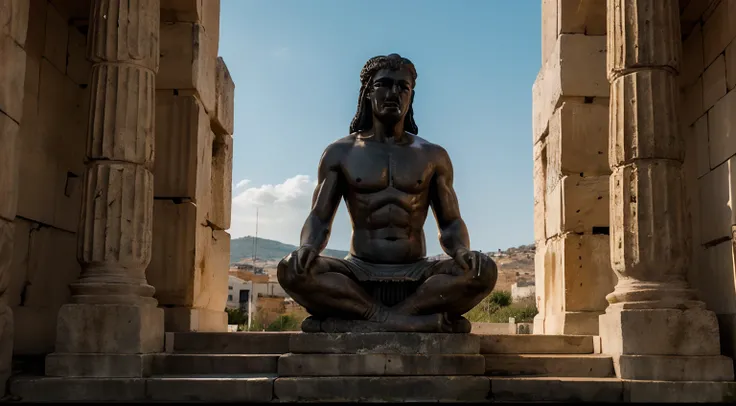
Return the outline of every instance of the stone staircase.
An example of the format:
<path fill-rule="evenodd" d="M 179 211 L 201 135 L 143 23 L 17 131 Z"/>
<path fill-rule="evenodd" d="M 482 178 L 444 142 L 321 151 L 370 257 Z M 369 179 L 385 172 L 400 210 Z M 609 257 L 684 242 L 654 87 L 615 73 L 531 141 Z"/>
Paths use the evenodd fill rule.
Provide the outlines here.
<path fill-rule="evenodd" d="M 596 336 L 488 335 L 473 337 L 475 347 L 453 337 L 445 339 L 430 335 L 406 335 L 386 341 L 386 337 L 379 337 L 373 342 L 364 336 L 349 340 L 315 339 L 306 334 L 257 332 L 253 333 L 166 333 L 166 353 L 153 355 L 151 378 L 62 378 L 19 376 L 11 381 L 11 394 L 20 401 L 76 400 L 121 401 L 228 401 L 251 402 L 411 400 L 450 400 L 472 402 L 505 401 L 599 401 L 608 402 L 721 400 L 736 392 L 732 383 L 706 382 L 645 382 L 623 381 L 615 378 L 612 358 L 601 353 Z M 383 342 L 391 342 L 387 347 L 373 350 Z"/>

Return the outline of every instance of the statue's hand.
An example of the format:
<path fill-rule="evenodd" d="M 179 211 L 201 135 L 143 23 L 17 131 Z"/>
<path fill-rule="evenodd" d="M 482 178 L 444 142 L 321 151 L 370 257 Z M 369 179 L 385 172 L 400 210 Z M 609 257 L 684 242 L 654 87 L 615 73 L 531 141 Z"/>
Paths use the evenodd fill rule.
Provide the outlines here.
<path fill-rule="evenodd" d="M 464 270 L 469 271 L 475 269 L 478 264 L 479 264 L 480 258 L 478 258 L 478 253 L 470 251 L 464 248 L 461 248 L 456 251 L 454 258 L 457 265 Z"/>
<path fill-rule="evenodd" d="M 318 255 L 318 253 L 313 247 L 305 245 L 306 246 L 302 246 L 298 249 L 292 254 L 295 258 L 296 272 L 299 274 L 306 273 Z"/>

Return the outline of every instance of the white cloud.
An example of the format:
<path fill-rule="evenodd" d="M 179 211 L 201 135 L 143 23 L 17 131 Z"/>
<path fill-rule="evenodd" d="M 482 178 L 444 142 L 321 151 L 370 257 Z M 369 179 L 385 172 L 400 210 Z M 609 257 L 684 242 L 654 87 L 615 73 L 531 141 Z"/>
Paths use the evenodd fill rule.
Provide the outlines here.
<path fill-rule="evenodd" d="M 247 179 L 244 179 L 238 182 L 234 185 L 234 189 L 240 189 L 244 187 L 250 183 L 251 181 Z"/>
<path fill-rule="evenodd" d="M 232 237 L 236 238 L 255 234 L 256 220 L 256 212 L 258 208 L 258 235 L 263 238 L 272 239 L 291 244 L 298 244 L 300 231 L 310 209 L 313 190 L 316 183 L 306 175 L 297 175 L 277 185 L 267 184 L 255 187 L 250 187 L 238 193 L 233 197 L 232 208 L 232 222 L 230 232 Z M 237 185 L 247 185 L 249 181 L 240 181 Z"/>

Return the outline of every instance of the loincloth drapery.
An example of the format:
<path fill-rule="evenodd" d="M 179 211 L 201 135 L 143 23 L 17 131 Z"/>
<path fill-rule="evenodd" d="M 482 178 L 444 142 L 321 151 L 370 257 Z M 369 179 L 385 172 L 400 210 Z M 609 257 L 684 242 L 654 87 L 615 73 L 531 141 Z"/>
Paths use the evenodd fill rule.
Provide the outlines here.
<path fill-rule="evenodd" d="M 344 269 L 344 273 L 351 277 L 375 299 L 386 306 L 392 306 L 403 301 L 414 293 L 426 279 L 436 273 L 451 273 L 443 269 L 448 267 L 442 266 L 446 261 L 423 259 L 416 262 L 405 264 L 382 264 L 370 263 L 349 255 L 345 259 L 331 258 L 339 262 Z"/>

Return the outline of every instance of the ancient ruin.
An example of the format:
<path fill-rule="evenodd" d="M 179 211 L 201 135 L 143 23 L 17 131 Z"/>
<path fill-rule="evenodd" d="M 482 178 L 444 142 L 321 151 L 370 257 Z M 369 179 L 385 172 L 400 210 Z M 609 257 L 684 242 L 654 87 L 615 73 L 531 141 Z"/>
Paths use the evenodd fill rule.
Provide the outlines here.
<path fill-rule="evenodd" d="M 0 0 L 0 380 L 10 400 L 176 401 L 445 400 L 456 401 L 733 401 L 736 397 L 733 357 L 736 346 L 736 267 L 734 261 L 733 169 L 736 83 L 736 0 L 542 0 L 542 65 L 533 89 L 533 141 L 537 300 L 539 310 L 532 335 L 405 333 L 228 333 L 226 315 L 231 187 L 234 84 L 218 52 L 220 8 L 217 0 Z"/>
<path fill-rule="evenodd" d="M 357 113 L 350 127 L 350 134 L 329 145 L 322 155 L 312 209 L 302 229 L 300 248 L 280 261 L 278 273 L 279 282 L 290 295 L 313 315 L 304 321 L 302 328 L 305 332 L 372 332 L 383 331 L 406 332 L 470 333 L 471 324 L 463 316 L 492 291 L 498 276 L 496 265 L 486 254 L 470 250 L 468 230 L 462 218 L 453 186 L 453 170 L 450 158 L 443 148 L 419 137 L 412 110 L 417 74 L 411 61 L 396 54 L 371 58 L 362 69 Z M 335 214 L 344 198 L 353 226 L 350 254 L 344 259 L 318 255 L 326 248 Z M 436 261 L 427 259 L 423 227 L 430 207 L 436 215 L 441 247 L 452 259 Z"/>

